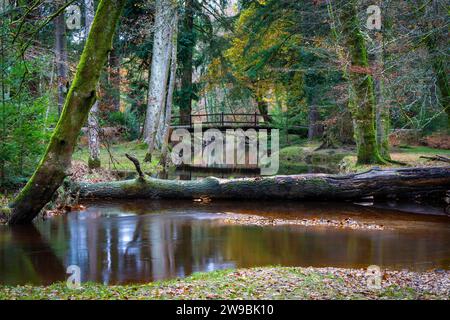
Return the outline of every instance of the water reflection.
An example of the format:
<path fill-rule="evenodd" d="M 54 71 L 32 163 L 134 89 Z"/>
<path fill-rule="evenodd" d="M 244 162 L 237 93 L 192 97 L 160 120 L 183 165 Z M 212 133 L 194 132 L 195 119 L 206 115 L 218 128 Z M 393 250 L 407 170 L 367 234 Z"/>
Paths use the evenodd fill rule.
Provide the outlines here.
<path fill-rule="evenodd" d="M 11 229 L 4 227 L 0 228 L 0 282 L 9 284 L 28 283 L 44 284 L 65 279 L 65 267 L 74 264 L 80 266 L 82 271 L 82 281 L 93 281 L 111 284 L 145 282 L 188 275 L 197 271 L 206 271 L 227 268 L 269 265 L 363 267 L 373 264 L 391 268 L 405 268 L 419 270 L 450 267 L 450 225 L 447 217 L 409 215 L 383 209 L 363 208 L 351 205 L 320 206 L 316 204 L 284 203 L 215 203 L 203 205 L 180 201 L 137 201 L 132 203 L 104 203 L 88 204 L 88 210 L 37 223 L 35 227 Z M 228 225 L 221 223 L 219 212 L 250 213 L 284 218 L 315 217 L 327 217 L 334 219 L 342 217 L 358 218 L 368 222 L 381 221 L 392 229 L 381 231 L 342 230 L 325 228 L 307 228 L 295 226 L 267 227 Z"/>

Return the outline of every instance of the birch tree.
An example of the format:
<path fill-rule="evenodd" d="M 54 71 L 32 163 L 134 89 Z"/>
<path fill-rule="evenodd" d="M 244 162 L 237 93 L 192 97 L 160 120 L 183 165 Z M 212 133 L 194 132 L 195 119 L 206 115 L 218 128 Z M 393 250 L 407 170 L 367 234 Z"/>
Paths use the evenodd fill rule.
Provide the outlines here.
<path fill-rule="evenodd" d="M 88 144 L 89 154 L 88 165 L 90 169 L 100 168 L 101 162 L 99 157 L 100 153 L 100 143 L 99 136 L 100 128 L 98 120 L 99 112 L 99 107 L 98 101 L 96 101 L 90 111 L 88 118 Z M 86 35 L 89 34 L 94 18 L 95 11 L 94 10 L 94 0 L 85 0 L 85 29 Z"/>
<path fill-rule="evenodd" d="M 166 101 L 167 84 L 169 72 L 171 40 L 171 37 L 176 6 L 173 0 L 156 0 L 153 49 L 151 69 L 151 73 L 149 83 L 149 89 L 147 110 L 145 122 L 144 134 L 145 140 L 148 146 L 146 161 L 150 161 L 153 150 L 154 151 L 160 116 L 164 109 L 164 105 Z"/>

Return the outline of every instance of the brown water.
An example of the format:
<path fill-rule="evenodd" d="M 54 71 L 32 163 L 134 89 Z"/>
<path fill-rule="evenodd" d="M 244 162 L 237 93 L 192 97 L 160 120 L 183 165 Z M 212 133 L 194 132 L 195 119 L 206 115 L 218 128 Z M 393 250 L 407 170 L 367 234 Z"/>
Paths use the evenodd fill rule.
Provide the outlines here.
<path fill-rule="evenodd" d="M 81 269 L 82 281 L 93 281 L 109 284 L 134 283 L 185 276 L 198 271 L 210 271 L 218 269 L 271 265 L 302 266 L 366 267 L 375 263 L 383 268 L 419 270 L 436 269 L 450 269 L 450 217 L 408 214 L 388 209 L 379 209 L 348 204 L 236 202 L 215 202 L 208 204 L 199 204 L 188 201 L 133 201 L 132 203 L 108 202 L 87 204 L 87 211 L 36 222 L 36 226 L 15 228 L 0 227 L 0 284 L 46 284 L 66 279 L 65 269 L 70 265 L 78 265 Z M 253 214 L 286 219 L 319 218 L 336 219 L 351 218 L 362 222 L 383 224 L 387 230 L 357 230 L 320 227 L 287 226 L 263 227 L 225 224 L 217 213 Z"/>

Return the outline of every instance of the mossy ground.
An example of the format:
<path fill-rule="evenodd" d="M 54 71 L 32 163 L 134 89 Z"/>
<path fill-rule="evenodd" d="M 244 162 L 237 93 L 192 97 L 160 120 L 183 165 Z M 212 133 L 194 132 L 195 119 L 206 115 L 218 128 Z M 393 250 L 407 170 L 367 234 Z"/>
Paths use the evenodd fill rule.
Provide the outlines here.
<path fill-rule="evenodd" d="M 157 282 L 141 285 L 111 286 L 89 283 L 84 283 L 80 289 L 68 289 L 65 283 L 59 283 L 46 287 L 24 286 L 11 287 L 7 286 L 0 286 L 0 299 L 105 299 L 109 300 L 124 299 L 297 299 L 450 299 L 449 272 L 434 272 L 418 273 L 389 271 L 384 273 L 380 289 L 374 289 L 367 286 L 367 276 L 365 270 L 326 268 L 265 267 L 261 268 L 230 270 L 223 270 L 206 273 L 196 273 L 186 278 Z"/>

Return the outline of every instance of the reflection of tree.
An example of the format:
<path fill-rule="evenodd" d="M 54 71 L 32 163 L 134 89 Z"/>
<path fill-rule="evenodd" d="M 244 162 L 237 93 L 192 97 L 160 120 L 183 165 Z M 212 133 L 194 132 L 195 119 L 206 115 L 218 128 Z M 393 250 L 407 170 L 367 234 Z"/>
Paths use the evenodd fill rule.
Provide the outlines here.
<path fill-rule="evenodd" d="M 11 235 L 11 241 L 8 245 L 13 250 L 8 252 L 2 261 L 1 269 L 3 274 L 7 275 L 9 279 L 2 279 L 2 282 L 10 282 L 16 279 L 22 283 L 29 282 L 46 285 L 58 281 L 64 280 L 66 275 L 64 266 L 47 241 L 33 225 L 27 226 L 19 226 L 3 231 Z M 3 269 L 9 269 L 10 266 L 15 274 L 10 279 L 9 273 Z M 5 252 L 2 248 L 1 252 Z"/>
<path fill-rule="evenodd" d="M 418 263 L 432 261 L 434 266 L 448 267 L 448 249 L 450 245 L 450 233 L 444 230 L 441 218 L 414 216 L 413 226 L 420 225 L 422 229 L 410 229 L 411 216 L 392 211 L 353 206 L 334 206 L 322 207 L 318 204 L 298 203 L 238 203 L 213 202 L 208 204 L 197 204 L 190 201 L 146 201 L 123 204 L 109 204 L 96 207 L 92 206 L 85 213 L 69 215 L 65 218 L 57 218 L 38 225 L 44 237 L 36 229 L 20 228 L 0 232 L 0 282 L 17 283 L 24 279 L 29 282 L 42 283 L 64 279 L 65 270 L 45 239 L 56 249 L 61 260 L 81 266 L 82 281 L 95 281 L 113 284 L 150 281 L 188 275 L 197 271 L 208 271 L 222 268 L 272 265 L 364 267 L 370 264 L 405 267 Z M 226 225 L 210 217 L 213 212 L 227 212 L 255 214 L 276 218 L 306 218 L 333 216 L 333 220 L 342 217 L 364 216 L 364 219 L 390 219 L 391 223 L 400 223 L 404 229 L 376 231 L 294 226 L 261 227 L 233 225 Z M 129 215 L 130 211 L 139 215 Z"/>

